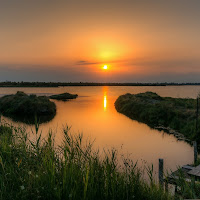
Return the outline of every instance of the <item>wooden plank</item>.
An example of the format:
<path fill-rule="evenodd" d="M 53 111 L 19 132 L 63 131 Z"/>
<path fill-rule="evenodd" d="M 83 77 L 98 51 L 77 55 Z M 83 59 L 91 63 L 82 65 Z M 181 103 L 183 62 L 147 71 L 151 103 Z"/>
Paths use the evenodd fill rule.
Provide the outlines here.
<path fill-rule="evenodd" d="M 200 170 L 200 165 L 199 165 L 195 167 L 195 169 Z"/>
<path fill-rule="evenodd" d="M 195 168 L 195 167 L 189 165 L 186 165 L 182 166 L 182 169 L 186 169 L 191 170 Z"/>
<path fill-rule="evenodd" d="M 200 177 L 200 165 L 198 165 L 198 166 L 188 172 L 187 173 L 193 176 L 195 176 Z"/>
<path fill-rule="evenodd" d="M 193 176 L 200 177 L 200 171 L 195 169 L 192 170 L 187 173 Z"/>
<path fill-rule="evenodd" d="M 181 178 L 177 176 L 172 176 L 174 177 L 168 177 L 168 179 L 164 179 L 166 180 L 164 181 L 170 184 L 175 184 L 178 182 L 175 182 Z M 184 178 L 185 181 L 189 183 L 192 181 L 192 180 L 188 178 Z M 200 182 L 198 181 L 196 181 L 194 182 L 199 184 Z"/>

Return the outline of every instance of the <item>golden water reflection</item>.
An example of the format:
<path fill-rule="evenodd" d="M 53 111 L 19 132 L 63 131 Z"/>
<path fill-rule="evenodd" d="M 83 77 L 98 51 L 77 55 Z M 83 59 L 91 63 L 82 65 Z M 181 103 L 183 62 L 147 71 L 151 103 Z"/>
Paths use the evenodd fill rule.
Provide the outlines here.
<path fill-rule="evenodd" d="M 107 107 L 107 99 L 108 87 L 106 86 L 103 87 L 104 98 L 103 103 L 104 107 L 104 111 L 106 111 Z"/>
<path fill-rule="evenodd" d="M 107 105 L 107 97 L 108 96 L 104 95 L 104 111 L 106 111 Z"/>

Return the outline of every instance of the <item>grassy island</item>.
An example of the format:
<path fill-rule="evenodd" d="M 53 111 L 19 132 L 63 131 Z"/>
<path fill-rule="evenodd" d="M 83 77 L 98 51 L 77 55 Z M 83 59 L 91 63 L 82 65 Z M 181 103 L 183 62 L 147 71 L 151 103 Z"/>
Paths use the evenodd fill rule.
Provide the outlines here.
<path fill-rule="evenodd" d="M 23 92 L 18 91 L 16 94 L 8 95 L 4 96 L 0 98 L 0 112 L 5 116 L 7 116 L 15 120 L 24 122 L 29 123 L 34 123 L 35 121 L 35 117 L 41 121 L 39 122 L 45 122 L 50 120 L 55 116 L 56 112 L 56 107 L 55 103 L 50 101 L 48 97 L 42 96 L 37 97 L 36 95 L 28 95 Z"/>
<path fill-rule="evenodd" d="M 115 107 L 117 111 L 135 120 L 145 123 L 151 127 L 160 129 L 167 130 L 176 136 L 176 134 L 178 135 L 177 131 L 185 136 L 187 139 L 192 140 L 198 139 L 198 136 L 196 139 L 196 131 L 195 127 L 196 117 L 196 100 L 189 98 L 180 98 L 162 97 L 152 92 L 145 92 L 147 93 L 133 94 L 127 94 L 119 96 L 115 103 Z"/>
<path fill-rule="evenodd" d="M 79 96 L 77 94 L 63 93 L 61 94 L 53 95 L 48 98 L 53 99 L 59 100 L 66 101 L 70 99 L 75 99 Z"/>

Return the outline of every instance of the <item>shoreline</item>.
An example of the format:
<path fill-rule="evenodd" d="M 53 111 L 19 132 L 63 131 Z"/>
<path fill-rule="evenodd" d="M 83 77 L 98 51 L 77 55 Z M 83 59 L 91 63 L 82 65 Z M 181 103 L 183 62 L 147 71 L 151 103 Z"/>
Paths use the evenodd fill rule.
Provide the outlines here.
<path fill-rule="evenodd" d="M 170 135 L 174 135 L 174 137 L 176 137 L 178 141 L 184 141 L 189 143 L 192 144 L 192 141 L 188 139 L 181 133 L 169 127 L 165 127 L 161 125 L 159 126 L 152 127 L 155 129 L 160 131 L 164 131 L 166 133 Z"/>

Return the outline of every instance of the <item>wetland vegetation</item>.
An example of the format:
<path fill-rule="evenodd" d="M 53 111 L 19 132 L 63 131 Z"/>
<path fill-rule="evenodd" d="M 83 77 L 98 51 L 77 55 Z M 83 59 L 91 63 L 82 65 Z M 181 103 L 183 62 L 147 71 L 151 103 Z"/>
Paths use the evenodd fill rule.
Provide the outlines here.
<path fill-rule="evenodd" d="M 48 97 L 44 96 L 28 95 L 23 92 L 18 91 L 16 94 L 8 95 L 4 96 L 0 98 L 0 111 L 3 115 L 11 118 L 17 121 L 20 121 L 28 123 L 34 123 L 36 118 L 40 120 L 40 122 L 45 122 L 50 120 L 53 119 L 56 113 L 56 107 L 55 103 L 50 101 Z"/>
<path fill-rule="evenodd" d="M 199 132 L 196 133 L 196 104 L 197 104 L 195 99 L 187 98 L 182 98 L 162 97 L 152 92 L 144 92 L 146 93 L 132 94 L 127 94 L 119 96 L 115 103 L 115 107 L 117 111 L 127 116 L 132 119 L 145 123 L 153 128 L 161 128 L 170 130 L 171 129 L 175 130 L 184 135 L 187 139 L 191 140 L 199 140 Z M 198 130 L 200 130 L 199 123 Z"/>
<path fill-rule="evenodd" d="M 35 132 L 31 133 L 35 135 L 35 139 L 30 140 L 28 134 L 24 128 L 17 128 L 4 122 L 0 122 L 0 199 L 9 200 L 15 199 L 16 200 L 37 199 L 50 200 L 75 199 L 73 200 L 86 199 L 91 200 L 95 199 L 104 200 L 123 200 L 127 199 L 148 200 L 166 200 L 190 198 L 200 198 L 200 185 L 193 180 L 190 183 L 185 180 L 181 174 L 176 183 L 180 189 L 174 196 L 167 191 L 155 181 L 153 165 L 147 166 L 143 169 L 139 168 L 136 163 L 124 156 L 120 156 L 116 149 L 105 150 L 101 153 L 92 147 L 94 143 L 84 138 L 82 134 L 70 134 L 70 128 L 66 126 L 63 130 L 63 140 L 60 146 L 55 145 L 54 136 L 50 130 L 46 138 L 42 139 L 42 133 L 39 129 L 39 124 L 35 122 Z M 148 177 L 144 180 L 144 170 L 146 170 Z"/>
<path fill-rule="evenodd" d="M 59 100 L 66 101 L 70 99 L 75 99 L 79 96 L 77 94 L 63 93 L 62 94 L 52 95 L 48 98 L 53 99 Z"/>
<path fill-rule="evenodd" d="M 41 123 L 49 121 L 55 117 L 56 113 L 56 106 L 54 102 L 50 101 L 50 99 L 54 99 L 59 100 L 66 101 L 70 99 L 75 99 L 79 95 L 75 94 L 65 93 L 55 95 L 47 96 L 38 96 L 31 94 L 32 95 L 27 95 L 26 93 L 18 91 L 16 94 L 8 95 L 4 96 L 0 98 L 0 113 L 15 120 L 16 121 L 21 121 L 30 124 L 34 124 L 35 120 L 36 117 L 40 122 Z"/>
<path fill-rule="evenodd" d="M 64 128 L 62 133 L 64 138 L 61 145 L 55 145 L 54 137 L 51 130 L 45 139 L 42 139 L 42 134 L 39 130 L 39 124 L 35 122 L 35 136 L 30 140 L 28 134 L 25 129 L 14 127 L 0 121 L 0 199 L 23 199 L 88 199 L 151 199 L 179 199 L 200 197 L 198 184 L 186 182 L 181 176 L 177 183 L 181 188 L 177 194 L 173 196 L 158 185 L 153 174 L 153 167 L 146 166 L 142 169 L 137 166 L 137 161 L 133 161 L 123 156 L 120 156 L 116 149 L 106 150 L 102 153 L 92 147 L 93 142 L 84 139 L 83 135 L 71 135 L 68 127 Z M 138 94 L 137 98 L 139 98 L 138 103 L 146 101 L 150 104 L 155 105 L 161 101 L 166 100 L 154 93 L 145 93 L 143 94 Z M 35 98 L 35 96 L 27 95 L 22 92 L 18 92 L 14 95 L 8 95 L 7 99 L 13 100 L 16 95 L 24 97 Z M 195 99 L 187 99 L 188 109 L 191 107 L 191 103 Z M 149 179 L 144 179 L 144 170 L 146 170 Z M 126 94 L 124 99 L 131 99 L 130 94 Z M 168 103 L 172 100 L 168 99 Z"/>
<path fill-rule="evenodd" d="M 51 199 L 55 200 L 68 199 L 86 199 L 90 200 L 97 199 L 107 200 L 114 199 L 118 200 L 129 199 L 145 200 L 168 199 L 172 199 L 172 197 L 157 185 L 152 178 L 150 185 L 143 178 L 142 171 L 136 167 L 138 166 L 128 159 L 122 158 L 123 162 L 119 162 L 116 150 L 105 151 L 102 156 L 98 150 L 93 150 L 91 142 L 86 142 L 82 135 L 71 135 L 68 128 L 63 129 L 64 139 L 62 145 L 56 148 L 51 131 L 46 140 L 42 140 L 36 124 L 36 141 L 30 141 L 25 130 L 7 125 L 1 123 L 0 130 L 0 199 L 8 200 L 15 199 L 25 200 L 26 199 Z"/>

